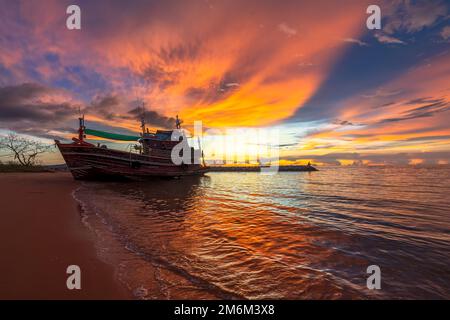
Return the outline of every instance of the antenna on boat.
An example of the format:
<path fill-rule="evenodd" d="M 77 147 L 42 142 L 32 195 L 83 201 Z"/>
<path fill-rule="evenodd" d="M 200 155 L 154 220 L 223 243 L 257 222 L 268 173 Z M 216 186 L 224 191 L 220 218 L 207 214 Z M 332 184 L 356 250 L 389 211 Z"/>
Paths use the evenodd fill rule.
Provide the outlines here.
<path fill-rule="evenodd" d="M 201 153 L 201 157 L 203 166 L 206 166 L 204 156 L 203 147 L 201 143 L 200 137 L 198 135 L 197 137 L 198 145 L 200 149 Z"/>
<path fill-rule="evenodd" d="M 144 134 L 146 133 L 145 122 L 145 102 L 143 102 L 142 105 L 141 123 L 141 125 L 142 133 Z"/>
<path fill-rule="evenodd" d="M 176 129 L 181 129 L 181 120 L 179 118 L 177 113 L 176 118 Z"/>

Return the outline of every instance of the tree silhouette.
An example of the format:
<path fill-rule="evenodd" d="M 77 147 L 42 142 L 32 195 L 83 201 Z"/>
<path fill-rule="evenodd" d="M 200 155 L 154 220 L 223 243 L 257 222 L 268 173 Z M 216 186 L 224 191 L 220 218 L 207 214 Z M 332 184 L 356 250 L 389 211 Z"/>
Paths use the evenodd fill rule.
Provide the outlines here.
<path fill-rule="evenodd" d="M 0 138 L 0 150 L 7 150 L 22 166 L 32 166 L 36 164 L 38 155 L 51 151 L 51 145 L 45 144 L 36 140 L 31 139 L 20 136 L 14 133 L 11 133 L 6 136 Z"/>

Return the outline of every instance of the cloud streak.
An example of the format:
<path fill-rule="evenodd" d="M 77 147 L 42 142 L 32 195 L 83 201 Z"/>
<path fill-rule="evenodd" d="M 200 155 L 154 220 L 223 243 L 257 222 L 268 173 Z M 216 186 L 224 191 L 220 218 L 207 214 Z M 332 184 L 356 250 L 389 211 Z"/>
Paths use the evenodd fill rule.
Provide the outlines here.
<path fill-rule="evenodd" d="M 377 33 L 376 32 L 375 37 L 380 43 L 391 44 L 400 44 L 404 45 L 407 43 L 405 42 L 392 36 L 382 33 Z"/>

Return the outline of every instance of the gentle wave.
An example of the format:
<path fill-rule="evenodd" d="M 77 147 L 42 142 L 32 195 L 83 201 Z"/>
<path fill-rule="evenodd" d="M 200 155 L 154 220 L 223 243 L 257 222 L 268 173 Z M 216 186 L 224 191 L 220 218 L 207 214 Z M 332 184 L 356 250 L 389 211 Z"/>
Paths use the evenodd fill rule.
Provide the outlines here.
<path fill-rule="evenodd" d="M 450 298 L 450 279 L 448 267 L 450 260 L 450 216 L 449 211 L 450 171 L 448 167 L 425 168 L 403 167 L 399 168 L 337 167 L 310 173 L 285 172 L 270 176 L 253 173 L 210 173 L 204 177 L 175 180 L 156 180 L 147 182 L 107 183 L 86 182 L 73 194 L 82 204 L 85 223 L 97 233 L 99 254 L 107 261 L 117 267 L 118 276 L 139 298 L 156 299 L 186 298 L 199 299 L 221 298 L 276 299 L 401 298 Z M 366 289 L 366 268 L 374 263 L 382 269 L 382 289 L 378 291 Z"/>

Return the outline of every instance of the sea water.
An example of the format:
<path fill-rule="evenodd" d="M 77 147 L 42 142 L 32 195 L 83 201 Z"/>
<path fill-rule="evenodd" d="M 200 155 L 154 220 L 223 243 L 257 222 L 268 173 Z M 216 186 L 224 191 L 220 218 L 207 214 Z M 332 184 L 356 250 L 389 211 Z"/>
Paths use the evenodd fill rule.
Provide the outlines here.
<path fill-rule="evenodd" d="M 174 180 L 161 179 L 145 182 L 84 182 L 74 194 L 81 205 L 83 221 L 96 235 L 98 252 L 102 259 L 115 266 L 118 279 L 127 285 L 136 297 L 146 299 L 208 299 L 212 298 L 287 299 L 450 298 L 450 166 L 424 167 L 400 167 L 323 167 L 317 172 L 284 172 L 274 175 L 264 175 L 254 172 L 212 172 L 203 177 Z M 378 265 L 381 271 L 381 290 L 371 290 L 366 287 L 369 265 Z"/>

